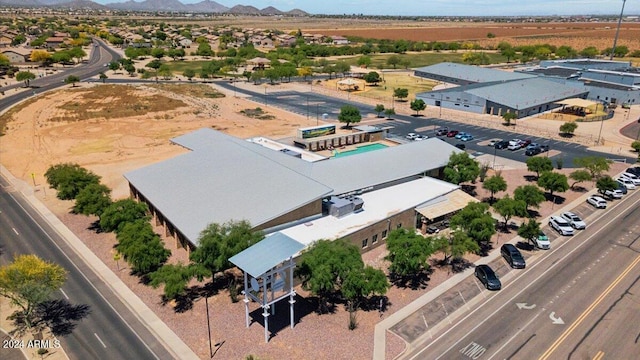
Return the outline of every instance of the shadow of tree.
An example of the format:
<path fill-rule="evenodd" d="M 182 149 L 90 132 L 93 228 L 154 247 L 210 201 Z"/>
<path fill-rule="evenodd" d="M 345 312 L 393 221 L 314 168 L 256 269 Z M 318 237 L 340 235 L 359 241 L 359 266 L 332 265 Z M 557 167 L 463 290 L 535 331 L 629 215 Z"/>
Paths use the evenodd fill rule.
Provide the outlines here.
<path fill-rule="evenodd" d="M 530 242 L 517 241 L 516 246 L 517 248 L 522 250 L 531 251 L 535 250 L 535 246 Z"/>
<path fill-rule="evenodd" d="M 442 268 L 451 266 L 451 272 L 456 273 L 462 272 L 468 268 L 473 266 L 473 263 L 463 258 L 453 258 L 451 259 L 437 259 L 432 260 L 432 264 L 437 267 Z"/>
<path fill-rule="evenodd" d="M 269 312 L 268 320 L 269 324 L 269 340 L 277 335 L 277 333 L 290 326 L 289 298 L 286 297 L 271 305 L 271 306 L 275 307 L 275 313 Z M 316 311 L 315 310 L 318 306 L 318 300 L 316 297 L 304 298 L 297 294 L 295 297 L 294 324 L 299 323 L 302 318 Z M 250 320 L 250 324 L 257 323 L 264 327 L 265 326 L 263 312 L 264 311 L 256 302 L 250 302 L 250 306 L 257 306 L 259 307 L 249 313 Z M 347 325 L 345 322 L 345 328 Z"/>
<path fill-rule="evenodd" d="M 408 288 L 412 290 L 423 289 L 427 289 L 427 284 L 430 279 L 430 275 L 433 273 L 433 269 L 430 268 L 417 274 L 413 274 L 408 276 L 390 275 L 390 279 L 392 283 L 396 286 L 400 288 Z"/>
<path fill-rule="evenodd" d="M 102 229 L 100 226 L 100 219 L 97 220 L 91 223 L 87 229 L 88 230 L 93 231 L 97 234 L 99 234 L 103 233 Z"/>
<path fill-rule="evenodd" d="M 492 249 L 493 251 L 493 246 L 491 242 L 481 242 L 479 243 L 480 249 L 477 255 L 484 257 L 488 256 Z"/>
<path fill-rule="evenodd" d="M 23 311 L 17 311 L 7 318 L 13 320 L 14 330 L 10 333 L 15 334 L 24 334 L 27 330 L 40 331 L 48 327 L 55 336 L 65 336 L 71 334 L 79 321 L 80 321 L 91 313 L 90 306 L 85 304 L 74 305 L 65 299 L 54 299 L 43 302 L 37 305 L 33 314 L 32 329 L 27 328 Z"/>
<path fill-rule="evenodd" d="M 536 182 L 538 180 L 537 176 L 533 175 L 523 175 L 523 178 L 528 182 Z"/>

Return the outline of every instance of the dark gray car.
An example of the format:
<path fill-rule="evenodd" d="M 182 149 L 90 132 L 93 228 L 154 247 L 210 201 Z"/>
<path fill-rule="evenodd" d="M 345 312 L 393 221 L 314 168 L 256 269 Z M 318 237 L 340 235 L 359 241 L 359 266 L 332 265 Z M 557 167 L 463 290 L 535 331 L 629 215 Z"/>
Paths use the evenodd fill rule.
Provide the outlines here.
<path fill-rule="evenodd" d="M 518 249 L 514 245 L 510 244 L 504 244 L 501 248 L 501 254 L 503 257 L 512 268 L 519 269 L 524 269 L 526 265 L 525 261 L 522 255 Z"/>
<path fill-rule="evenodd" d="M 489 290 L 501 290 L 501 283 L 497 276 L 491 267 L 487 265 L 477 265 L 475 269 L 475 275 L 484 286 Z"/>

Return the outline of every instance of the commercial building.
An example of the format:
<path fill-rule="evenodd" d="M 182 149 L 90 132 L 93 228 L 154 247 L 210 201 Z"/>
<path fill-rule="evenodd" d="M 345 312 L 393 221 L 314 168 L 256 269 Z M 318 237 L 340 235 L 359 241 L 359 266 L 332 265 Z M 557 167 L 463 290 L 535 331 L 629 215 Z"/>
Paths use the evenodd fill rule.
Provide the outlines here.
<path fill-rule="evenodd" d="M 458 186 L 438 180 L 451 154 L 462 151 L 437 138 L 385 148 L 355 155 L 318 160 L 317 156 L 297 156 L 301 149 L 274 150 L 273 144 L 262 138 L 247 140 L 236 138 L 211 129 L 202 129 L 173 139 L 173 143 L 187 148 L 189 152 L 171 159 L 126 173 L 132 197 L 147 203 L 154 219 L 165 228 L 166 234 L 175 238 L 177 246 L 192 248 L 197 246 L 200 232 L 211 223 L 222 223 L 234 220 L 248 220 L 254 228 L 270 233 L 281 231 L 295 240 L 305 244 L 323 238 L 334 239 L 345 237 L 366 249 L 379 245 L 392 228 L 419 226 L 424 217 L 415 209 L 428 202 L 460 191 Z"/>

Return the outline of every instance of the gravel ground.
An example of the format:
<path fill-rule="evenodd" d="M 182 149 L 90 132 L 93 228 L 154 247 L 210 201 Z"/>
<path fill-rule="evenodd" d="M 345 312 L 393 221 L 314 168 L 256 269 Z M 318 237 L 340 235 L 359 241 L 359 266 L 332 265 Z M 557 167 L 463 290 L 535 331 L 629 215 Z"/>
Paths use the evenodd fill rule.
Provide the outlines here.
<path fill-rule="evenodd" d="M 387 293 L 386 312 L 380 313 L 377 308 L 368 311 L 359 310 L 357 315 L 358 327 L 353 331 L 348 330 L 348 314 L 343 305 L 338 305 L 333 313 L 320 315 L 315 312 L 317 304 L 307 297 L 307 293 L 299 288 L 295 306 L 296 324 L 294 329 L 289 328 L 289 314 L 287 300 L 277 304 L 277 314 L 270 318 L 270 329 L 276 332 L 268 344 L 264 343 L 264 332 L 260 308 L 254 303 L 250 303 L 250 315 L 252 322 L 249 328 L 245 328 L 244 309 L 243 302 L 231 303 L 228 291 L 221 291 L 209 298 L 212 342 L 224 342 L 216 354 L 217 359 L 241 359 L 250 354 L 257 355 L 262 359 L 370 359 L 373 352 L 373 334 L 376 323 L 419 297 L 451 276 L 450 267 L 437 267 L 436 262 L 442 255 L 435 255 L 432 261 L 434 265 L 425 286 L 416 289 L 393 287 Z M 96 218 L 70 214 L 72 202 L 56 200 L 50 190 L 43 200 L 61 220 L 155 312 L 172 330 L 202 358 L 209 356 L 205 302 L 203 297 L 196 296 L 191 308 L 178 313 L 172 305 L 163 303 L 160 289 L 154 289 L 141 283 L 139 278 L 131 275 L 126 263 L 121 259 L 117 265 L 113 258 L 115 241 L 114 233 L 97 233 L 89 229 Z M 509 186 L 508 194 L 517 186 L 527 182 L 525 176 L 532 174 L 523 169 L 501 171 Z M 380 247 L 363 255 L 364 262 L 385 269 L 385 247 Z M 387 358 L 392 358 L 401 353 L 405 346 L 404 342 L 395 336 L 387 334 Z M 185 250 L 175 248 L 174 239 L 165 239 L 166 246 L 173 251 L 170 263 L 187 262 L 188 256 Z M 571 190 L 560 195 L 569 203 L 584 193 Z M 538 210 L 542 218 L 553 212 L 551 202 L 545 202 Z M 478 182 L 476 189 L 478 198 L 482 199 L 489 196 Z M 614 164 L 610 173 L 615 175 L 627 166 L 623 164 Z M 512 230 L 512 234 L 501 234 L 502 242 L 516 234 Z M 471 254 L 466 260 L 474 263 L 479 257 Z M 593 183 L 583 183 L 583 188 L 593 189 Z M 561 169 L 562 173 L 569 174 L 573 169 Z M 501 240 L 495 235 L 494 244 Z M 156 228 L 156 232 L 162 234 L 161 228 Z M 498 198 L 506 193 L 497 193 Z M 555 205 L 556 212 L 561 205 Z M 518 222 L 522 219 L 513 219 Z"/>

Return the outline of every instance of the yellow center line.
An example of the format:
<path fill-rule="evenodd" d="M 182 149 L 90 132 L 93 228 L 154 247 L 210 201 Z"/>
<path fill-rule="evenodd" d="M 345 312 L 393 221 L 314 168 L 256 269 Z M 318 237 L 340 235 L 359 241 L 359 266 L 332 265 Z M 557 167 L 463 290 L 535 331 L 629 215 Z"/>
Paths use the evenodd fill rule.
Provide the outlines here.
<path fill-rule="evenodd" d="M 538 360 L 546 360 L 559 346 L 581 323 L 594 309 L 623 279 L 633 268 L 636 265 L 640 262 L 640 256 L 638 256 L 606 289 L 578 318 L 549 348 Z"/>
<path fill-rule="evenodd" d="M 599 351 L 593 359 L 594 360 L 601 360 L 603 357 L 604 356 L 604 352 L 603 351 Z"/>

